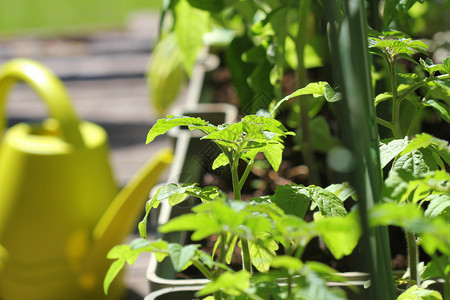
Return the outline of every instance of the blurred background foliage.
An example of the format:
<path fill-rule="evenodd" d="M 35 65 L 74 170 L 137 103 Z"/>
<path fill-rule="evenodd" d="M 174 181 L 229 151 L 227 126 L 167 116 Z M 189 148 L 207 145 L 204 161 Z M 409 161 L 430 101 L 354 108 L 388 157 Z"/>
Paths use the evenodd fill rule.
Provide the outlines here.
<path fill-rule="evenodd" d="M 86 31 L 99 28 L 120 27 L 125 23 L 131 12 L 142 10 L 152 10 L 157 11 L 161 6 L 161 0 L 51 0 L 2 0 L 0 12 L 0 36 L 7 36 L 35 33 L 48 34 L 56 34 Z"/>

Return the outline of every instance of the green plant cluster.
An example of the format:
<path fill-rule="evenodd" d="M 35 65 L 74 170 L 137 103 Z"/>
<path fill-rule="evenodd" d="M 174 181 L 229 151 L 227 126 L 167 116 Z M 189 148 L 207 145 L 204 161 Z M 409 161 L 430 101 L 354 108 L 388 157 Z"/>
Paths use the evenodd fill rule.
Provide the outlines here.
<path fill-rule="evenodd" d="M 378 1 L 369 2 L 371 25 L 359 28 L 352 23 L 354 19 L 361 21 L 356 9 L 363 1 L 337 1 L 328 8 L 341 28 L 359 29 L 360 44 L 368 46 L 359 51 L 363 62 L 356 74 L 363 74 L 366 67 L 373 76 L 364 94 L 364 78 L 357 78 L 337 88 L 324 81 L 308 82 L 306 68 L 324 65 L 333 55 L 322 55 L 320 48 L 327 43 L 320 34 L 314 35 L 314 19 L 319 17 L 318 9 L 328 10 L 322 1 L 295 1 L 180 0 L 168 1 L 163 9 L 163 16 L 173 12 L 174 20 L 166 34 L 162 30 L 161 45 L 170 39 L 175 55 L 167 74 L 178 72 L 181 65 L 189 73 L 203 44 L 201 34 L 209 40 L 227 44 L 225 55 L 245 115 L 239 122 L 216 126 L 199 118 L 170 115 L 158 121 L 148 133 L 147 142 L 177 126 L 186 126 L 191 130 L 201 130 L 204 139 L 214 142 L 222 151 L 212 164 L 212 169 L 229 167 L 233 189 L 233 197 L 213 186 L 201 187 L 197 183 L 165 184 L 147 204 L 145 217 L 139 225 L 141 238 L 128 245 L 120 245 L 111 250 L 108 257 L 115 260 L 105 279 L 105 290 L 126 263 L 133 263 L 141 252 L 152 251 L 160 261 L 169 257 L 175 269 L 180 272 L 193 264 L 210 282 L 196 295 L 222 299 L 347 299 L 343 290 L 327 287 L 329 281 L 344 281 L 330 267 L 320 263 L 301 260 L 304 250 L 313 238 L 320 237 L 336 259 L 351 254 L 366 235 L 388 226 L 398 226 L 405 231 L 408 253 L 408 269 L 402 278 L 396 278 L 398 299 L 444 299 L 450 297 L 450 175 L 447 170 L 450 163 L 450 147 L 447 141 L 422 131 L 421 126 L 425 117 L 431 114 L 447 126 L 450 121 L 450 57 L 437 64 L 429 58 L 426 44 L 397 29 L 382 29 L 390 26 L 402 28 L 412 16 L 407 12 L 426 1 L 385 1 L 381 18 Z M 376 168 L 362 174 L 365 190 L 345 182 L 335 183 L 322 188 L 313 177 L 310 185 L 294 184 L 278 186 L 273 194 L 242 201 L 241 194 L 258 154 L 263 154 L 273 170 L 277 171 L 283 159 L 284 141 L 290 136 L 299 135 L 303 158 L 314 176 L 313 125 L 323 107 L 351 103 L 348 99 L 357 94 L 364 95 L 370 104 L 369 111 L 377 111 L 367 122 L 371 123 L 376 149 L 362 149 L 369 156 Z M 217 240 L 212 254 L 205 253 L 196 245 L 172 244 L 162 240 L 148 241 L 145 230 L 149 211 L 165 201 L 174 206 L 190 197 L 199 198 L 202 202 L 189 213 L 173 219 L 159 228 L 159 232 L 192 231 L 192 240 L 197 241 L 216 235 Z M 345 45 L 357 48 L 354 36 L 340 36 L 339 50 L 333 46 L 333 21 L 328 20 L 331 53 L 341 53 L 341 72 L 335 71 L 337 77 L 347 79 L 352 60 L 360 57 L 347 57 Z M 281 83 L 286 71 L 295 69 L 297 89 L 293 93 L 283 94 Z M 291 133 L 277 118 L 278 113 L 287 104 L 293 113 L 285 121 L 291 125 L 295 115 L 298 129 Z M 237 271 L 230 268 L 231 256 L 237 245 L 242 257 L 242 268 Z M 324 123 L 331 144 L 324 152 L 341 143 Z M 260 103 L 253 98 L 259 91 L 269 95 L 270 103 Z M 439 279 L 444 281 L 443 295 L 429 287 Z M 431 258 L 427 264 L 419 261 L 419 247 Z M 365 202 L 364 193 L 375 195 L 377 202 Z M 310 209 L 315 219 L 308 223 L 303 218 Z M 355 157 L 349 161 L 348 170 L 357 169 Z M 369 182 L 374 176 L 383 181 L 380 187 Z M 177 83 L 166 81 L 165 86 L 177 85 L 181 76 L 173 75 Z M 376 125 L 387 130 L 380 139 Z M 371 70 L 364 62 L 373 54 Z M 245 164 L 245 170 L 239 172 L 239 164 Z M 188 12 L 195 12 L 195 18 L 190 18 Z M 375 234 L 365 238 L 373 240 L 377 238 Z M 373 279 L 374 286 L 381 283 Z"/>

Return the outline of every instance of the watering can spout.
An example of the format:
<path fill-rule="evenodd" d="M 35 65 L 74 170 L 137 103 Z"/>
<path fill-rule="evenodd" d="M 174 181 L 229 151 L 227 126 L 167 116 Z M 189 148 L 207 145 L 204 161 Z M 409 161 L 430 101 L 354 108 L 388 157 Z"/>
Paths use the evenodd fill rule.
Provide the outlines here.
<path fill-rule="evenodd" d="M 107 135 L 103 128 L 93 123 L 79 120 L 73 108 L 69 97 L 61 81 L 46 67 L 34 61 L 26 59 L 15 59 L 0 67 L 0 289 L 0 299 L 9 300 L 23 299 L 36 300 L 66 299 L 71 300 L 105 298 L 101 284 L 111 262 L 105 256 L 111 248 L 124 240 L 138 220 L 150 190 L 158 181 L 159 176 L 172 161 L 172 149 L 163 149 L 152 157 L 121 191 L 118 190 L 109 160 L 109 149 Z M 6 130 L 5 105 L 10 89 L 19 81 L 24 82 L 34 90 L 47 106 L 50 118 L 42 122 L 34 124 L 19 123 Z M 119 283 L 111 291 L 107 299 L 119 299 L 125 288 Z"/>

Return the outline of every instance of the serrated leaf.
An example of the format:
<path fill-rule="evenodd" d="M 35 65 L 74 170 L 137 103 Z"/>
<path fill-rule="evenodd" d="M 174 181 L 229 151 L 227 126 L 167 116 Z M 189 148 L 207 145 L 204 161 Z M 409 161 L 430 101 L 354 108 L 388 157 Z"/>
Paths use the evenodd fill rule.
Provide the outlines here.
<path fill-rule="evenodd" d="M 419 300 L 441 300 L 443 299 L 441 294 L 437 291 L 424 289 L 425 288 L 420 288 L 416 285 L 414 285 L 409 288 L 396 299 L 399 300 L 412 300 L 410 299 Z"/>
<path fill-rule="evenodd" d="M 298 192 L 308 196 L 310 200 L 313 205 L 310 206 L 312 210 L 316 205 L 319 209 L 321 214 L 325 216 L 343 216 L 347 214 L 347 212 L 344 207 L 343 202 L 333 193 L 322 188 L 317 186 L 312 185 L 305 188 L 299 188 Z"/>
<path fill-rule="evenodd" d="M 446 194 L 434 194 L 427 197 L 426 200 L 430 202 L 426 210 L 425 211 L 425 216 L 431 217 L 435 217 L 441 214 L 450 207 L 450 195 Z"/>
<path fill-rule="evenodd" d="M 435 64 L 428 56 L 424 61 L 421 57 L 419 61 L 420 64 L 426 72 L 427 71 L 431 75 L 438 71 L 442 71 L 443 70 L 445 71 L 442 65 L 438 64 Z"/>
<path fill-rule="evenodd" d="M 425 105 L 434 108 L 439 114 L 442 118 L 444 120 L 448 123 L 450 123 L 450 110 L 448 106 L 443 103 L 432 99 L 429 99 L 422 102 Z"/>
<path fill-rule="evenodd" d="M 277 186 L 274 194 L 271 199 L 273 203 L 274 203 L 283 210 L 285 214 L 291 214 L 301 218 L 303 218 L 305 215 L 310 203 L 310 199 L 306 194 L 298 193 L 298 189 L 294 189 L 291 185 L 286 185 L 284 186 Z"/>
<path fill-rule="evenodd" d="M 156 124 L 152 127 L 148 133 L 146 141 L 147 144 L 153 141 L 156 137 L 165 133 L 171 129 L 178 126 L 187 126 L 191 124 L 196 125 L 206 125 L 210 123 L 200 118 L 191 117 L 183 116 L 177 116 L 169 115 L 164 119 L 159 119 Z"/>
<path fill-rule="evenodd" d="M 403 150 L 400 154 L 402 156 L 408 153 L 421 148 L 425 148 L 429 146 L 433 140 L 433 136 L 430 135 L 426 133 L 423 133 L 416 135 L 410 142 Z"/>
<path fill-rule="evenodd" d="M 186 199 L 188 195 L 186 192 L 188 189 L 196 187 L 195 186 L 195 184 L 188 184 L 178 185 L 174 183 L 170 183 L 161 187 L 158 191 L 156 195 L 156 197 L 158 201 L 162 201 L 166 199 L 168 199 L 169 204 L 172 206 L 178 204 Z"/>
<path fill-rule="evenodd" d="M 190 260 L 195 256 L 196 252 L 199 247 L 199 245 L 190 245 L 184 246 L 184 247 L 178 244 L 169 244 L 168 248 L 170 255 L 171 260 L 175 271 L 179 272 L 183 270 L 189 266 L 190 264 Z"/>
<path fill-rule="evenodd" d="M 215 170 L 220 167 L 225 166 L 229 164 L 229 160 L 227 156 L 223 153 L 220 153 L 218 157 L 214 160 L 212 167 L 212 170 Z"/>
<path fill-rule="evenodd" d="M 395 160 L 392 169 L 398 171 L 401 169 L 408 171 L 415 175 L 423 174 L 429 171 L 437 169 L 437 165 L 434 159 L 431 151 L 427 149 L 416 149 L 402 156 Z"/>
<path fill-rule="evenodd" d="M 217 140 L 229 142 L 234 142 L 241 138 L 241 137 L 243 133 L 243 125 L 240 121 L 239 123 L 234 123 L 232 124 L 219 126 L 217 131 L 211 133 L 201 138 L 203 139 Z"/>
<path fill-rule="evenodd" d="M 292 98 L 305 95 L 311 95 L 315 97 L 324 97 L 331 102 L 335 102 L 341 99 L 341 95 L 337 92 L 335 92 L 333 88 L 326 82 L 320 81 L 322 82 L 316 82 L 310 83 L 306 86 L 297 90 L 291 94 L 278 101 L 272 110 L 272 115 L 278 109 L 281 104 L 287 101 Z"/>
<path fill-rule="evenodd" d="M 343 182 L 345 183 L 332 184 L 325 188 L 327 190 L 333 193 L 340 198 L 343 202 L 349 198 L 356 198 L 356 193 L 354 189 L 348 182 Z"/>
<path fill-rule="evenodd" d="M 259 272 L 265 273 L 269 271 L 271 262 L 276 255 L 276 250 L 278 250 L 278 244 L 271 238 L 269 234 L 260 234 L 258 238 L 260 239 L 260 243 L 254 242 L 249 242 L 249 250 L 252 263 Z"/>
<path fill-rule="evenodd" d="M 269 162 L 273 169 L 273 170 L 277 172 L 282 161 L 282 155 L 284 147 L 283 144 L 277 143 L 267 143 L 262 149 L 262 151 Z"/>
<path fill-rule="evenodd" d="M 443 62 L 443 66 L 446 72 L 449 73 L 450 73 L 450 57 L 445 57 L 447 58 L 444 58 Z"/>

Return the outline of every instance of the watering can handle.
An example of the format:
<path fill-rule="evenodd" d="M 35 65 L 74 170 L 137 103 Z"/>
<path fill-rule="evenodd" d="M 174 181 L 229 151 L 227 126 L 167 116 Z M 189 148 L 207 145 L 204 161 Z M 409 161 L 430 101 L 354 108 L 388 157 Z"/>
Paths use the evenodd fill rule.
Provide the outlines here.
<path fill-rule="evenodd" d="M 64 140 L 68 143 L 80 146 L 84 144 L 79 127 L 79 119 L 75 112 L 63 83 L 55 76 L 53 72 L 43 65 L 35 61 L 28 59 L 18 58 L 20 59 L 14 59 L 4 64 L 0 69 L 0 119 L 2 114 L 5 115 L 7 97 L 13 85 L 18 81 L 22 81 L 30 85 L 45 103 L 49 111 L 50 116 L 58 121 Z M 0 138 L 6 126 L 5 117 L 0 123 Z"/>

